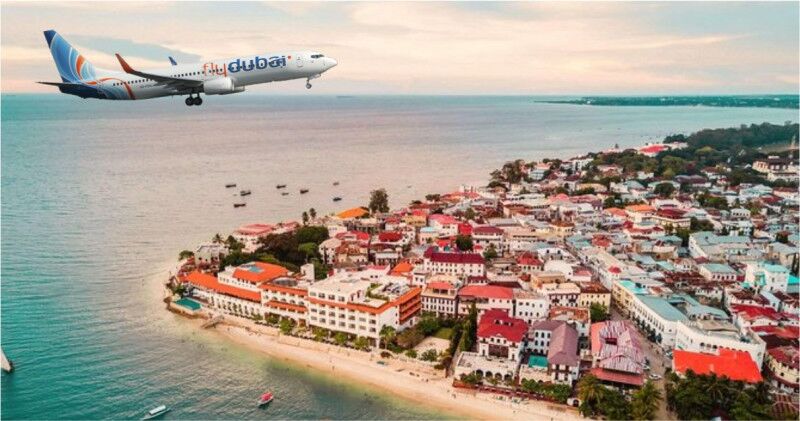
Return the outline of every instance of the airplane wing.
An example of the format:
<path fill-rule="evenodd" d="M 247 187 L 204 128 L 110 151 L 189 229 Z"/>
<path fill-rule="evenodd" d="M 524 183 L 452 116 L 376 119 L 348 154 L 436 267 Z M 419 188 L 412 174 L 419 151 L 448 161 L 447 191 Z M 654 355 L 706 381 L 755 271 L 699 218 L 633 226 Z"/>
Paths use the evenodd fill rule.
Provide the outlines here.
<path fill-rule="evenodd" d="M 190 79 L 177 78 L 169 76 L 154 74 L 138 71 L 132 68 L 119 54 L 115 54 L 123 70 L 127 73 L 156 81 L 160 84 L 172 87 L 179 91 L 186 90 L 190 90 L 193 88 L 197 88 L 202 86 L 204 82 Z"/>

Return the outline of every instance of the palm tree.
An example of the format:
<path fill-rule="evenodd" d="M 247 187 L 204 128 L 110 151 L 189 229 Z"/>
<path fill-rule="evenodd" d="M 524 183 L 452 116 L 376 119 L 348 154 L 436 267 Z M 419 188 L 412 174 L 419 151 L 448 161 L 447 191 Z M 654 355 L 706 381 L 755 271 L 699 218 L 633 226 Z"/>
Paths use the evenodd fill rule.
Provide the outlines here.
<path fill-rule="evenodd" d="M 304 225 L 308 225 L 307 224 L 309 220 L 309 216 L 308 212 L 304 211 L 302 214 L 302 220 Z"/>
<path fill-rule="evenodd" d="M 223 242 L 223 240 L 220 234 L 218 233 L 212 238 L 213 243 L 219 244 Z"/>
<path fill-rule="evenodd" d="M 636 420 L 652 420 L 654 417 L 660 405 L 662 398 L 661 391 L 657 388 L 653 382 L 648 381 L 640 390 L 634 393 L 632 401 L 632 417 Z"/>
<path fill-rule="evenodd" d="M 310 208 L 309 210 L 309 214 L 311 218 L 312 219 L 316 219 L 316 214 L 317 216 L 316 210 L 314 208 Z"/>
<path fill-rule="evenodd" d="M 379 334 L 382 339 L 384 344 L 384 349 L 388 344 L 389 342 L 393 341 L 396 335 L 396 330 L 392 326 L 386 325 L 381 329 Z"/>
<path fill-rule="evenodd" d="M 581 410 L 586 416 L 585 412 L 589 412 L 590 415 L 596 413 L 596 406 L 602 396 L 605 389 L 596 376 L 589 374 L 581 378 L 577 385 L 578 391 L 578 397 L 583 401 Z"/>

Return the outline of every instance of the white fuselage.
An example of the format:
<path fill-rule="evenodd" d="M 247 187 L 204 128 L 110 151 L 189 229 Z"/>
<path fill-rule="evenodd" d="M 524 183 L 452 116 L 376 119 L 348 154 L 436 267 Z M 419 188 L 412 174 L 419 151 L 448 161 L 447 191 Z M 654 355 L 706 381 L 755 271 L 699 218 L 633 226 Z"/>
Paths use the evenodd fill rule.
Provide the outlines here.
<path fill-rule="evenodd" d="M 209 61 L 204 63 L 182 64 L 162 68 L 146 70 L 148 74 L 163 76 L 185 80 L 202 82 L 201 87 L 192 89 L 178 87 L 135 75 L 130 73 L 97 69 L 97 88 L 108 94 L 108 99 L 118 99 L 122 100 L 143 99 L 203 92 L 210 95 L 242 92 L 246 86 L 250 85 L 295 79 L 314 79 L 337 64 L 335 60 L 313 52 L 292 52 L 290 53 L 268 54 Z"/>

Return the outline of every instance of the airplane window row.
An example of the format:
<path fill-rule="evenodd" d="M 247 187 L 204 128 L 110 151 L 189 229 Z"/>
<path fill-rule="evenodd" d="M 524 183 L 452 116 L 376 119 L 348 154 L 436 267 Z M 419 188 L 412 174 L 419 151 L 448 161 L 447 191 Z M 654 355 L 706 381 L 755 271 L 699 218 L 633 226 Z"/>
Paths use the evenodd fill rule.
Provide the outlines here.
<path fill-rule="evenodd" d="M 191 73 L 175 74 L 171 76 L 173 77 L 179 77 L 194 76 L 202 74 L 202 72 L 189 72 Z M 152 81 L 149 79 L 138 79 L 140 80 L 137 80 L 126 82 L 130 84 L 135 84 L 147 82 Z M 113 83 L 112 86 L 121 86 L 125 83 L 123 82 L 116 82 L 118 83 Z"/>
<path fill-rule="evenodd" d="M 319 58 L 321 58 L 325 56 L 322 54 L 315 54 L 310 56 L 312 59 Z"/>

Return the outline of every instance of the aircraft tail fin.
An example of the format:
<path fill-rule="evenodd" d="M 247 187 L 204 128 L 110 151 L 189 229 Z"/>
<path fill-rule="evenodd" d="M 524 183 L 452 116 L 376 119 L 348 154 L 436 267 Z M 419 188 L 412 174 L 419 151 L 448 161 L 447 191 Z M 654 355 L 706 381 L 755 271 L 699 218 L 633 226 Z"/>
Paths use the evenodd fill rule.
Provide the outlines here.
<path fill-rule="evenodd" d="M 176 60 L 171 56 L 168 56 L 169 60 L 173 66 L 176 66 L 177 64 Z"/>
<path fill-rule="evenodd" d="M 46 30 L 44 34 L 55 63 L 63 82 L 76 83 L 80 83 L 86 81 L 96 80 L 95 67 L 87 60 L 61 36 L 55 30 Z"/>

